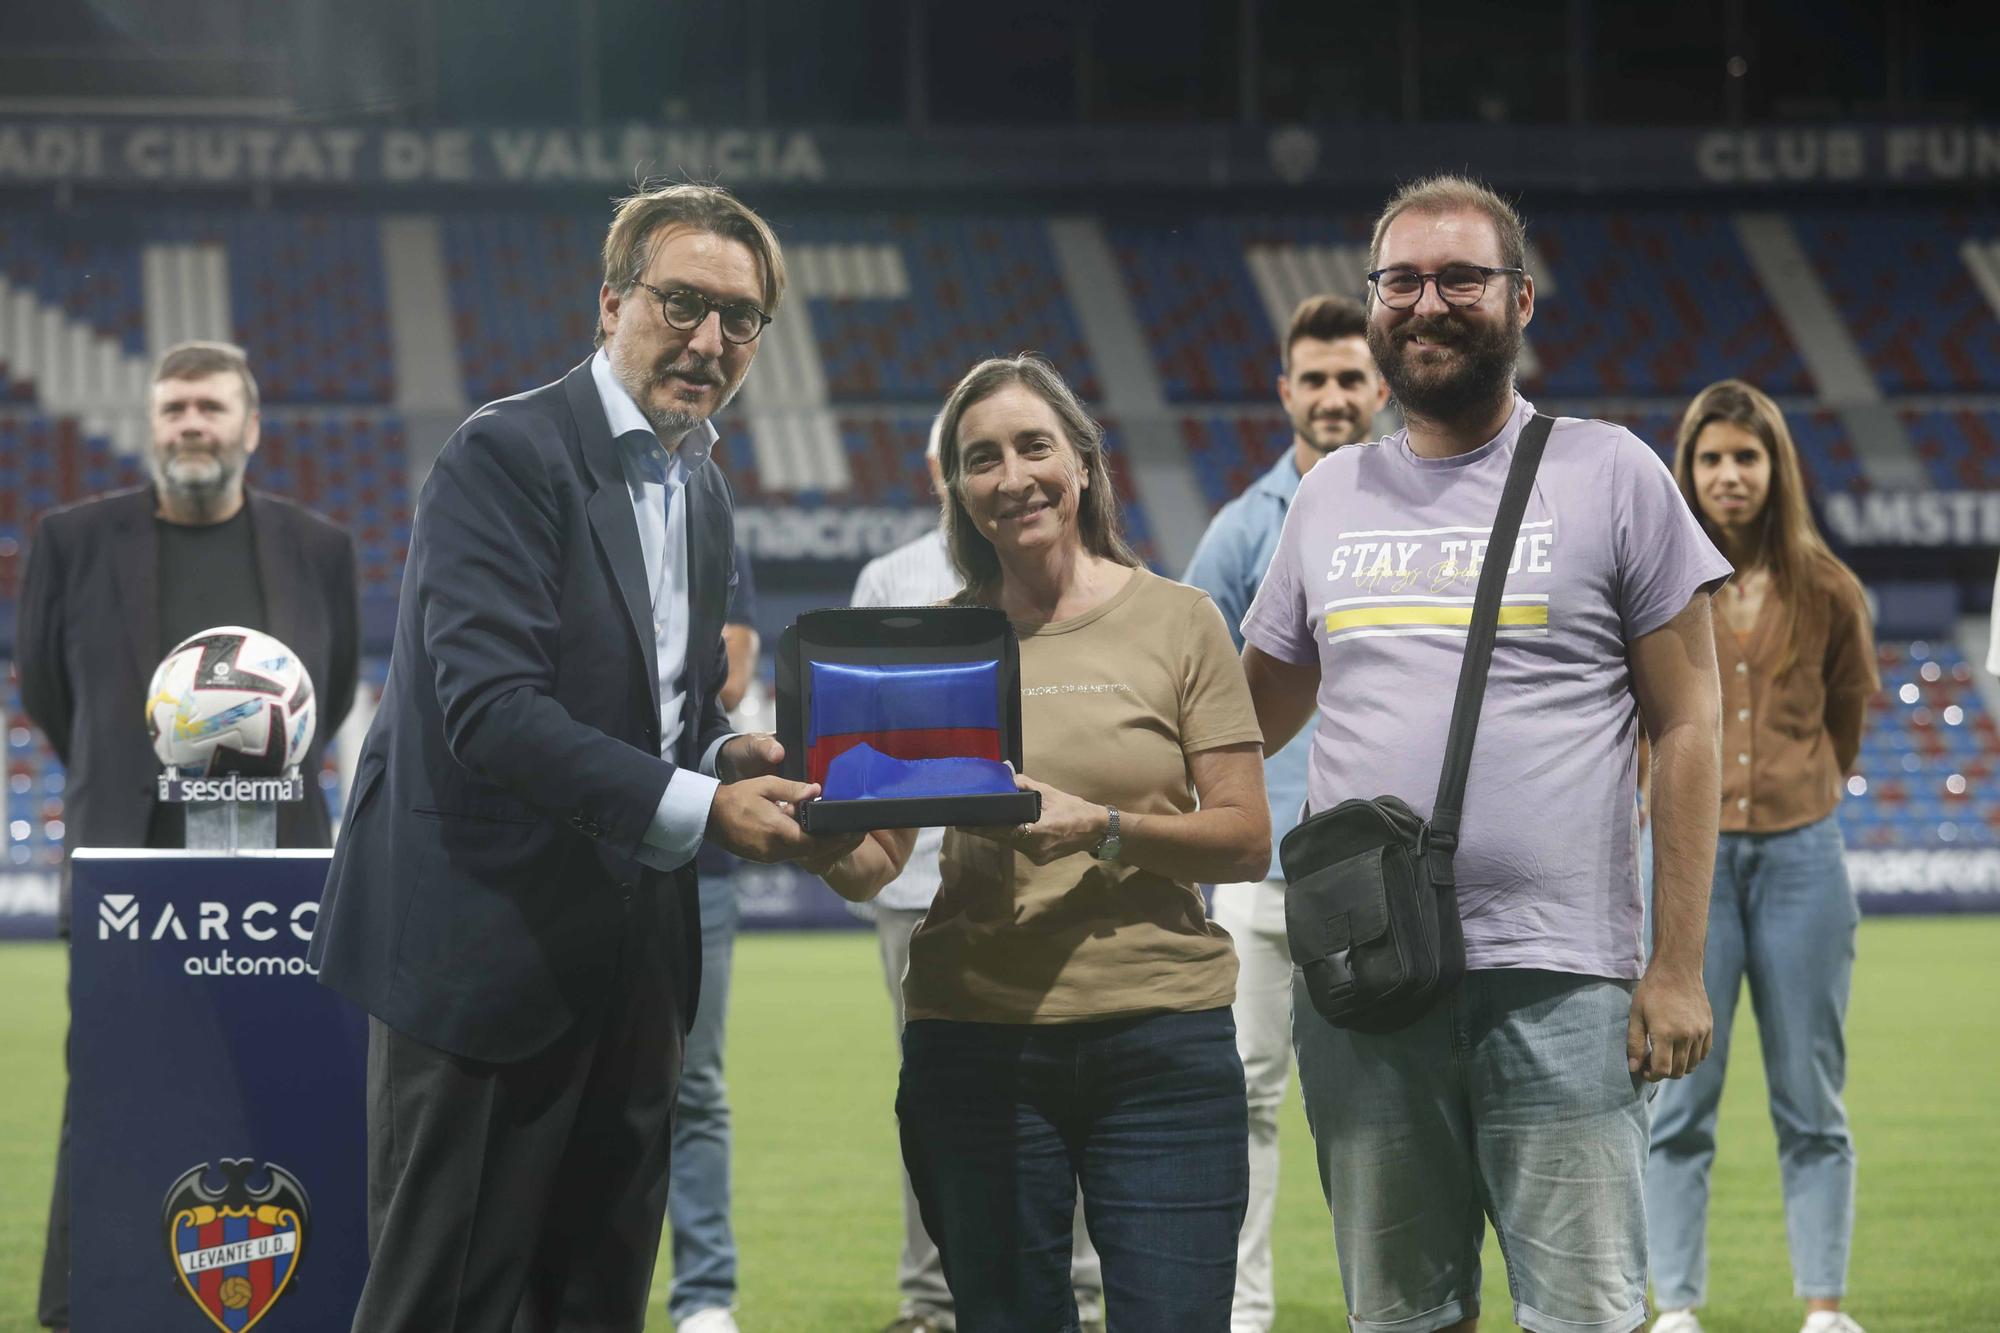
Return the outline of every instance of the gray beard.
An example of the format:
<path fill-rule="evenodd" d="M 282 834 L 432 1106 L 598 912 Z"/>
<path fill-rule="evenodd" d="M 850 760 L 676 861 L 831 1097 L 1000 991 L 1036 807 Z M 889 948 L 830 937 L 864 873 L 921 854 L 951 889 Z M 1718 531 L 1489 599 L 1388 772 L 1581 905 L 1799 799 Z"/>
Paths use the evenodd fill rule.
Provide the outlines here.
<path fill-rule="evenodd" d="M 676 443 L 705 422 L 707 417 L 695 413 L 672 409 L 655 408 L 648 403 L 641 403 L 641 413 L 664 443 Z"/>
<path fill-rule="evenodd" d="M 170 460 L 162 463 L 156 454 L 148 456 L 155 485 L 180 506 L 199 514 L 208 514 L 220 509 L 240 482 L 244 470 L 219 460 L 210 465 L 206 460 Z"/>
<path fill-rule="evenodd" d="M 712 414 L 698 413 L 676 408 L 661 408 L 654 405 L 648 392 L 654 383 L 651 366 L 636 374 L 624 358 L 614 348 L 610 357 L 614 377 L 625 389 L 662 442 L 672 447 L 691 432 L 706 423 Z M 731 403 L 743 384 L 740 380 L 737 384 L 725 390 L 715 410 L 719 412 Z"/>

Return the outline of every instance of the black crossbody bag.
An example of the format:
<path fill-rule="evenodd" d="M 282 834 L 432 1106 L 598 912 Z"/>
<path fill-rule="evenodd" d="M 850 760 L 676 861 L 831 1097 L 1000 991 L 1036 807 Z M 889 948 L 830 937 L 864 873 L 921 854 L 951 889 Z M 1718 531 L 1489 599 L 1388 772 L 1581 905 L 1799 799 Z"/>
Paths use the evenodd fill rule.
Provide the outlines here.
<path fill-rule="evenodd" d="M 1504 587 L 1518 531 L 1553 420 L 1536 413 L 1519 435 L 1477 586 L 1433 815 L 1427 822 L 1396 796 L 1348 800 L 1304 820 L 1281 840 L 1280 857 L 1287 882 L 1286 909 L 1288 945 L 1315 1009 L 1334 1026 L 1375 1033 L 1397 1030 L 1421 1018 L 1465 973 L 1465 950 L 1453 869 L 1469 763 L 1481 712 Z"/>

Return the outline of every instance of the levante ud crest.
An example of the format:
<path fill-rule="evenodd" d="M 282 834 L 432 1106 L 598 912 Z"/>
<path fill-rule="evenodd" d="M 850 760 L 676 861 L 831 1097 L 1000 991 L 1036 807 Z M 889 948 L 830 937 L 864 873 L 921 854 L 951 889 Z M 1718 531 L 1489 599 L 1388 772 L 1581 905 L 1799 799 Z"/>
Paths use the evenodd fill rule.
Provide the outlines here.
<path fill-rule="evenodd" d="M 272 1163 L 263 1164 L 261 1185 L 252 1183 L 257 1174 L 254 1159 L 244 1158 L 193 1167 L 176 1180 L 166 1195 L 162 1217 L 165 1243 L 181 1286 L 213 1324 L 226 1333 L 243 1333 L 257 1325 L 289 1287 L 303 1258 L 309 1229 L 309 1204 L 305 1188 L 293 1174 Z"/>

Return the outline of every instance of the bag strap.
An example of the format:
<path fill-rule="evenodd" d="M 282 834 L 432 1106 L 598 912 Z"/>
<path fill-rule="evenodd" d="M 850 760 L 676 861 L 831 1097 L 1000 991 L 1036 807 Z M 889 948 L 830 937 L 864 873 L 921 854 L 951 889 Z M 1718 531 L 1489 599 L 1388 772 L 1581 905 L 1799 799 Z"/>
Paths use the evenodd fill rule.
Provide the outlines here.
<path fill-rule="evenodd" d="M 1520 433 L 1485 552 L 1460 673 L 1437 796 L 1427 830 L 1429 846 L 1433 882 L 1451 884 L 1450 855 L 1456 848 L 1468 771 L 1482 708 L 1504 587 L 1524 511 L 1553 422 L 1551 417 L 1536 413 Z"/>

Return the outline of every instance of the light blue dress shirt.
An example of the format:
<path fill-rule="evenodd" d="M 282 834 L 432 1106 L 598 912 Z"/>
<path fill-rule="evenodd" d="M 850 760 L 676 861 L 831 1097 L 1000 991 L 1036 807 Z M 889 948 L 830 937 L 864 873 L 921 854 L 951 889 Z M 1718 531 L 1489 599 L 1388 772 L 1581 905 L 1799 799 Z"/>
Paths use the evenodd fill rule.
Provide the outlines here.
<path fill-rule="evenodd" d="M 612 371 L 605 351 L 600 349 L 592 359 L 592 374 L 609 427 L 619 449 L 645 563 L 657 652 L 661 756 L 670 758 L 681 735 L 687 701 L 684 679 L 690 616 L 685 483 L 692 472 L 706 463 L 718 437 L 712 425 L 705 422 L 686 436 L 675 450 L 668 450 Z M 702 841 L 716 788 L 715 763 L 725 735 L 702 756 L 699 772 L 677 767 L 635 854 L 639 860 L 658 869 L 672 870 L 692 861 Z"/>
<path fill-rule="evenodd" d="M 1241 626 L 1276 551 L 1287 510 L 1302 480 L 1289 445 L 1271 468 L 1239 496 L 1224 505 L 1213 518 L 1181 580 L 1208 593 L 1219 608 L 1240 653 L 1243 645 Z M 1266 785 L 1271 814 L 1273 859 L 1268 878 L 1283 879 L 1277 848 L 1284 834 L 1297 825 L 1307 792 L 1307 769 L 1314 727 L 1310 721 L 1286 746 L 1266 760 Z"/>

